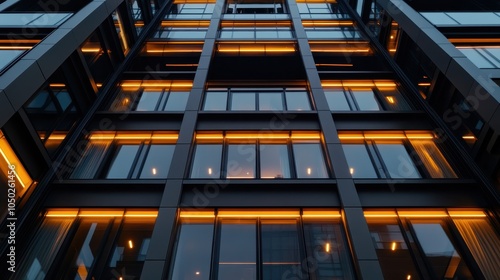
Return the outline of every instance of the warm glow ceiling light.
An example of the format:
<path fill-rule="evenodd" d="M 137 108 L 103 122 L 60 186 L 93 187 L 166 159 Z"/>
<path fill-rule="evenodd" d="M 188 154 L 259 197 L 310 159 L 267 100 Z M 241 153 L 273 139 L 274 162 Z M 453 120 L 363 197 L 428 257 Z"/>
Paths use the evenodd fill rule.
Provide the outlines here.
<path fill-rule="evenodd" d="M 123 211 L 117 210 L 81 210 L 78 215 L 80 217 L 122 217 L 124 213 Z"/>
<path fill-rule="evenodd" d="M 22 164 L 14 151 L 11 147 L 4 135 L 3 132 L 0 132 L 0 154 L 4 161 L 2 164 L 2 170 L 4 166 L 8 170 L 11 164 L 15 167 L 13 170 L 16 176 L 16 180 L 21 186 L 24 190 L 26 187 L 31 185 L 33 181 Z M 6 170 L 5 175 L 9 172 Z M 19 196 L 23 193 L 18 193 Z"/>
<path fill-rule="evenodd" d="M 65 87 L 67 86 L 63 83 L 51 83 L 50 82 L 49 87 Z"/>
<path fill-rule="evenodd" d="M 33 47 L 31 46 L 0 46 L 0 50 L 29 50 Z"/>
<path fill-rule="evenodd" d="M 101 48 L 96 48 L 86 47 L 82 47 L 81 50 L 84 53 L 93 53 L 100 52 L 101 50 Z"/>
<path fill-rule="evenodd" d="M 90 135 L 89 139 L 93 141 L 96 140 L 178 140 L 178 133 L 162 133 L 164 132 L 143 133 L 139 132 L 135 133 L 127 132 L 113 132 L 109 133 L 103 132 L 94 132 Z"/>
<path fill-rule="evenodd" d="M 461 139 L 468 140 L 476 140 L 476 137 L 472 135 L 465 135 L 461 137 L 463 138 Z"/>
<path fill-rule="evenodd" d="M 192 81 L 124 81 L 121 85 L 121 87 L 128 88 L 132 87 L 133 88 L 143 87 L 145 88 L 149 87 L 154 88 L 162 87 L 160 88 L 191 88 L 192 86 Z"/>
<path fill-rule="evenodd" d="M 330 81 L 326 80 L 321 82 L 322 86 L 325 87 L 379 87 L 392 87 L 390 88 L 396 87 L 396 83 L 392 81 L 372 81 L 368 80 L 348 81 L 350 80 L 344 81 Z"/>
<path fill-rule="evenodd" d="M 427 86 L 431 86 L 431 83 L 427 82 L 421 82 L 423 83 L 418 83 L 418 86 L 423 86 L 423 87 Z"/>
<path fill-rule="evenodd" d="M 56 210 L 48 210 L 45 216 L 48 217 L 76 217 L 78 214 L 78 210 L 76 209 L 60 209 Z"/>
<path fill-rule="evenodd" d="M 222 133 L 197 133 L 196 136 L 196 140 L 220 140 L 224 139 L 224 137 Z"/>
<path fill-rule="evenodd" d="M 215 218 L 215 215 L 213 210 L 198 210 L 200 211 L 192 210 L 181 210 L 180 215 L 181 218 Z"/>
<path fill-rule="evenodd" d="M 401 217 L 414 217 L 419 218 L 419 217 L 423 218 L 427 217 L 431 218 L 438 217 L 447 217 L 448 215 L 445 211 L 439 210 L 435 210 L 431 211 L 427 210 L 398 210 L 398 215 Z"/>
<path fill-rule="evenodd" d="M 449 210 L 448 213 L 450 217 L 460 217 L 464 218 L 471 217 L 469 218 L 476 217 L 486 217 L 486 214 L 483 212 L 485 211 L 477 210 Z"/>
<path fill-rule="evenodd" d="M 290 138 L 289 133 L 239 133 L 227 132 L 225 138 L 228 139 L 286 139 Z"/>
<path fill-rule="evenodd" d="M 161 26 L 164 27 L 208 27 L 210 23 L 210 21 L 206 20 L 197 21 L 189 20 L 164 20 L 166 21 L 162 21 Z"/>
<path fill-rule="evenodd" d="M 331 210 L 317 210 L 313 209 L 309 210 L 304 209 L 302 213 L 302 217 L 305 218 L 321 219 L 322 218 L 340 218 L 341 216 L 339 211 Z"/>
<path fill-rule="evenodd" d="M 124 216 L 130 218 L 148 218 L 146 217 L 152 218 L 156 218 L 158 214 L 158 211 L 144 210 L 143 211 L 139 210 L 133 210 L 131 211 L 126 211 Z"/>
<path fill-rule="evenodd" d="M 366 210 L 368 211 L 364 211 L 364 216 L 367 218 L 382 218 L 397 217 L 397 215 L 394 211 L 378 210 Z"/>
<path fill-rule="evenodd" d="M 275 210 L 277 211 L 271 210 L 219 210 L 218 217 L 229 218 L 254 218 L 259 217 L 266 218 L 264 217 L 271 218 L 296 218 L 301 216 L 299 210 Z"/>

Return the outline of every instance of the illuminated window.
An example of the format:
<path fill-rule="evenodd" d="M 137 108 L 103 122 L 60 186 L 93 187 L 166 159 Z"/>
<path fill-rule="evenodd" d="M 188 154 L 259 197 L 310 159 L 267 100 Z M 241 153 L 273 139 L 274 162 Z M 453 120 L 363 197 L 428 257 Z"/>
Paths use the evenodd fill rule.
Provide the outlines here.
<path fill-rule="evenodd" d="M 2 131 L 0 129 L 0 193 L 1 191 L 0 198 L 3 202 L 0 205 L 0 218 L 3 218 L 7 211 L 8 204 L 7 201 L 13 199 L 11 198 L 17 199 L 23 195 L 33 182 L 33 181 L 14 151 L 10 145 Z"/>
<path fill-rule="evenodd" d="M 302 273 L 301 278 L 307 278 L 308 274 L 312 277 L 332 277 L 340 279 L 354 279 L 348 248 L 343 235 L 339 211 L 305 210 L 301 216 L 299 209 L 287 210 L 244 210 L 219 209 L 217 217 L 212 210 L 194 211 L 180 211 L 180 228 L 173 260 L 171 279 L 189 279 L 193 278 L 207 280 L 217 275 L 216 279 L 260 279 L 258 271 L 262 272 L 262 279 L 279 279 L 287 275 L 291 277 L 297 273 Z M 305 259 L 318 263 L 317 269 L 309 271 L 300 269 L 301 261 Z M 215 248 L 216 259 L 212 260 L 212 248 Z M 219 225 L 214 232 L 214 222 L 217 218 Z M 300 242 L 302 230 L 304 234 L 304 242 Z"/>
<path fill-rule="evenodd" d="M 32 245 L 28 250 L 24 258 L 20 262 L 15 274 L 21 279 L 88 279 L 106 279 L 126 277 L 139 278 L 141 273 L 156 217 L 157 211 L 129 211 L 102 209 L 90 210 L 66 209 L 64 210 L 51 210 L 46 213 L 43 223 L 34 236 Z M 109 251 L 101 249 L 104 244 L 113 244 Z M 55 262 L 57 255 L 61 255 L 60 262 Z M 95 267 L 105 267 L 103 272 Z"/>
<path fill-rule="evenodd" d="M 350 133 L 346 132 L 339 135 L 342 143 L 349 167 L 350 172 L 353 178 L 420 178 L 424 177 L 437 178 L 456 178 L 458 177 L 434 142 L 432 134 L 428 133 L 397 132 L 393 133 Z"/>
<path fill-rule="evenodd" d="M 191 86 L 189 81 L 184 82 L 180 81 L 159 81 L 157 85 L 152 84 L 150 85 L 146 82 L 124 81 L 118 95 L 110 106 L 110 110 L 119 112 L 126 111 L 134 111 L 138 112 L 143 111 L 158 111 L 173 112 L 184 111 L 187 103 Z"/>
<path fill-rule="evenodd" d="M 342 11 L 342 10 L 339 6 L 336 1 L 332 0 L 322 0 L 324 1 L 316 0 L 318 1 L 298 0 L 297 4 L 301 18 L 304 19 L 344 19 L 349 18 L 348 14 Z"/>
<path fill-rule="evenodd" d="M 282 0 L 261 1 L 255 0 L 228 0 L 226 10 L 226 14 L 281 14 L 286 13 L 286 6 Z"/>
<path fill-rule="evenodd" d="M 394 83 L 390 81 L 386 81 L 387 85 L 378 86 L 377 83 L 383 83 L 382 81 L 378 82 L 366 81 L 324 81 L 323 84 L 325 94 L 330 110 L 335 111 L 371 111 L 394 110 L 410 110 L 411 108 L 399 91 Z"/>
<path fill-rule="evenodd" d="M 121 133 L 115 134 L 91 135 L 90 140 L 77 166 L 70 177 L 73 179 L 91 179 L 96 178 L 119 179 L 145 179 L 166 178 L 169 169 L 175 146 L 176 134 L 147 133 L 143 134 Z"/>
<path fill-rule="evenodd" d="M 304 89 L 236 89 L 209 89 L 205 95 L 205 102 L 203 106 L 203 111 L 223 111 L 227 110 L 232 111 L 303 111 L 308 111 L 312 110 L 308 92 Z"/>
<path fill-rule="evenodd" d="M 281 133 L 273 138 L 272 134 L 267 136 L 263 135 L 227 132 L 225 138 L 220 134 L 198 134 L 191 171 L 190 178 L 218 178 L 241 179 L 252 179 L 256 178 L 265 179 L 300 178 L 329 178 L 321 145 L 317 135 L 306 135 L 302 138 L 293 133 L 290 137 L 289 132 Z"/>
<path fill-rule="evenodd" d="M 494 279 L 499 275 L 498 267 L 492 264 L 500 260 L 500 254 L 494 250 L 492 244 L 500 244 L 500 239 L 493 229 L 483 211 L 477 210 L 401 210 L 396 211 L 366 210 L 365 214 L 384 276 L 388 279 L 472 279 L 480 278 Z M 469 269 L 473 260 L 476 262 L 482 271 L 473 271 Z M 471 253 L 475 259 L 466 260 L 463 256 Z M 451 234 L 458 231 L 459 235 Z M 456 227 L 452 224 L 451 219 Z M 396 261 L 398 265 L 394 265 Z"/>
<path fill-rule="evenodd" d="M 172 7 L 169 12 L 166 16 L 166 19 L 210 19 L 214 11 L 215 3 L 208 3 L 209 2 L 216 2 L 214 1 L 205 1 L 206 3 L 202 3 L 203 1 L 196 1 L 196 3 L 189 3 L 189 1 L 175 0 L 173 3 Z"/>

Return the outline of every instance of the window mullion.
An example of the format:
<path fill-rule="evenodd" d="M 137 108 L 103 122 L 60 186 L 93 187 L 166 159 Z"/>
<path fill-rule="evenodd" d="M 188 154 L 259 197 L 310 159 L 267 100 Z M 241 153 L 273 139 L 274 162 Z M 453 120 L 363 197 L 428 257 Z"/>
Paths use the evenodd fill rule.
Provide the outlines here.
<path fill-rule="evenodd" d="M 133 161 L 133 163 L 129 171 L 129 173 L 127 177 L 128 178 L 134 179 L 138 177 L 139 172 L 142 168 L 145 156 L 145 155 L 149 149 L 150 145 L 143 142 L 144 143 L 141 143 Z"/>
<path fill-rule="evenodd" d="M 262 268 L 262 248 L 261 223 L 261 218 L 257 216 L 256 223 L 256 239 L 257 237 L 256 244 L 256 272 L 256 276 L 257 280 L 259 280 L 263 279 Z"/>
<path fill-rule="evenodd" d="M 368 149 L 369 153 L 370 156 L 376 167 L 377 172 L 379 176 L 379 178 L 390 178 L 388 170 L 384 163 L 380 154 L 374 142 L 372 141 L 366 141 L 366 145 Z"/>

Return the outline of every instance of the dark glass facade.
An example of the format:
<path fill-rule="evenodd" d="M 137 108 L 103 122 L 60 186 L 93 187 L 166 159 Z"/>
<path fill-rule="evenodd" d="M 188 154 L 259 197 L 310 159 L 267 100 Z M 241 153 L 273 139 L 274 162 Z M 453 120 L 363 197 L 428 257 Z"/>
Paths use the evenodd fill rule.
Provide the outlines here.
<path fill-rule="evenodd" d="M 6 279 L 239 279 L 252 280 L 271 279 L 500 279 L 499 169 L 500 59 L 500 7 L 488 1 L 440 1 L 352 0 L 117 0 L 34 2 L 0 0 L 0 242 L 0 258 Z"/>

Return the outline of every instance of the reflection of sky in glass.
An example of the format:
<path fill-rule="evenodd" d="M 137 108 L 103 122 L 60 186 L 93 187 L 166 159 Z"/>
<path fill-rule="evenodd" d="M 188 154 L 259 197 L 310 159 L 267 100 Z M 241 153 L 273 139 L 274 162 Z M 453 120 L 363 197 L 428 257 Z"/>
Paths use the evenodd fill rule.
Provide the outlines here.
<path fill-rule="evenodd" d="M 437 255 L 438 256 L 451 256 L 455 252 L 454 248 L 440 224 L 413 224 L 413 227 L 418 238 L 419 243 L 427 256 Z"/>

